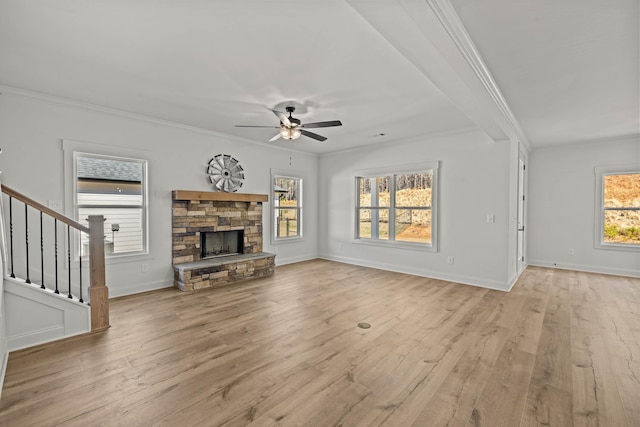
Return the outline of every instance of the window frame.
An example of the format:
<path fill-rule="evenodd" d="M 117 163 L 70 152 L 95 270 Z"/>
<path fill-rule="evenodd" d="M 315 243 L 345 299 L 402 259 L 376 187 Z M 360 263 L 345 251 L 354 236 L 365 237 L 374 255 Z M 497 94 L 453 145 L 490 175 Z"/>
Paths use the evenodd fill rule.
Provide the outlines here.
<path fill-rule="evenodd" d="M 107 145 L 96 143 L 67 139 L 62 139 L 62 145 L 64 164 L 64 209 L 62 213 L 68 217 L 78 220 L 79 216 L 77 205 L 77 169 L 76 154 L 107 158 L 139 161 L 143 162 L 143 197 L 144 209 L 142 214 L 143 236 L 143 251 L 109 254 L 105 253 L 105 263 L 110 264 L 116 264 L 153 259 L 150 252 L 151 244 L 149 212 L 150 201 L 149 194 L 149 162 L 147 158 L 149 152 L 142 150 L 127 147 Z M 73 237 L 70 248 L 64 249 L 71 251 L 74 268 L 78 265 L 80 249 L 80 241 L 79 237 Z M 65 248 L 68 243 L 64 242 Z"/>
<path fill-rule="evenodd" d="M 82 223 L 80 216 L 80 209 L 84 207 L 109 209 L 115 207 L 123 207 L 120 205 L 111 205 L 107 204 L 101 205 L 81 205 L 78 200 L 78 177 L 77 162 L 79 157 L 103 159 L 135 163 L 139 163 L 142 168 L 141 185 L 142 189 L 141 193 L 142 199 L 142 205 L 128 206 L 123 208 L 132 208 L 141 209 L 142 246 L 142 250 L 113 253 L 105 253 L 105 258 L 115 258 L 135 256 L 148 254 L 148 197 L 147 160 L 135 158 L 100 154 L 74 150 L 72 155 L 73 161 L 73 216 L 76 221 Z M 76 258 L 81 254 L 79 243 L 74 245 L 74 254 Z M 83 255 L 83 258 L 87 256 Z"/>
<path fill-rule="evenodd" d="M 605 242 L 604 237 L 605 210 L 621 210 L 619 209 L 607 209 L 604 205 L 604 191 L 605 187 L 604 182 L 606 176 L 617 175 L 636 174 L 640 174 L 640 167 L 633 165 L 624 165 L 626 166 L 608 167 L 598 167 L 594 169 L 595 175 L 596 198 L 595 203 L 595 230 L 594 245 L 595 249 L 612 250 L 634 252 L 640 252 L 640 244 L 636 245 L 632 245 L 627 243 L 615 243 Z M 640 207 L 636 210 L 640 211 Z"/>
<path fill-rule="evenodd" d="M 272 199 L 271 208 L 271 230 L 270 234 L 271 238 L 271 243 L 275 245 L 285 243 L 299 242 L 304 240 L 303 202 L 304 192 L 304 179 L 299 173 L 285 172 L 283 171 L 271 170 L 271 195 Z M 295 208 L 289 207 L 285 209 L 296 209 L 297 219 L 297 236 L 289 236 L 277 237 L 278 226 L 277 221 L 279 211 L 286 208 L 276 206 L 276 195 L 275 191 L 276 179 L 280 178 L 296 180 L 298 184 L 298 189 L 297 204 Z"/>
<path fill-rule="evenodd" d="M 439 252 L 439 222 L 438 218 L 439 194 L 439 161 L 433 161 L 416 164 L 393 166 L 354 171 L 353 188 L 354 201 L 353 243 L 377 246 L 399 248 L 430 252 Z M 432 172 L 431 223 L 431 243 L 412 242 L 395 240 L 395 217 L 397 209 L 409 208 L 405 206 L 396 206 L 395 188 L 397 175 L 424 173 Z M 382 176 L 390 176 L 390 180 L 389 223 L 389 239 L 369 238 L 359 238 L 359 213 L 361 208 L 368 208 L 360 205 L 359 190 L 359 178 L 376 178 Z"/>

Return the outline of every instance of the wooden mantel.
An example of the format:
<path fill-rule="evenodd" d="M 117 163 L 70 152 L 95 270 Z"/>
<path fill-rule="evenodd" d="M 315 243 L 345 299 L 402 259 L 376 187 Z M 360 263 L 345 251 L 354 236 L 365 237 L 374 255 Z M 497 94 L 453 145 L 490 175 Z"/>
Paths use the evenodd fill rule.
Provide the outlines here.
<path fill-rule="evenodd" d="M 255 202 L 264 202 L 268 201 L 268 195 L 264 194 L 253 194 L 237 193 L 217 192 L 197 191 L 181 190 L 172 190 L 172 200 L 198 200 L 221 201 Z"/>

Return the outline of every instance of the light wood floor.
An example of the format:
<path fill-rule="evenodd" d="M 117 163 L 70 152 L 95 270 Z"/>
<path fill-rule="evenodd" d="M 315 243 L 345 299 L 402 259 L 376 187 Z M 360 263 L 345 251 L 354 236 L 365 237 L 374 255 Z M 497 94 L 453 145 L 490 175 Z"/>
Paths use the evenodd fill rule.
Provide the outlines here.
<path fill-rule="evenodd" d="M 569 426 L 640 426 L 640 280 L 636 279 L 530 267 L 509 294 L 430 279 L 318 260 L 276 268 L 275 276 L 219 289 L 192 293 L 164 290 L 112 300 L 110 330 L 103 334 L 11 353 L 0 408 L 0 426 L 144 426 L 151 425 L 184 426 L 304 425 L 313 426 Z M 371 329 L 358 329 L 359 322 L 371 323 Z"/>

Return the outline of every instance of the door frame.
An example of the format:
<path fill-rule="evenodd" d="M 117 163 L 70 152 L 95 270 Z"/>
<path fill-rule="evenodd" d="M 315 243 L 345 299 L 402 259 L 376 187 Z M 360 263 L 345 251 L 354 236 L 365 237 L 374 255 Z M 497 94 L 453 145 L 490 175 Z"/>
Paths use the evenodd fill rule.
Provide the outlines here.
<path fill-rule="evenodd" d="M 518 151 L 518 171 L 517 200 L 516 243 L 516 272 L 519 276 L 526 267 L 526 221 L 527 217 L 526 213 L 527 209 L 526 190 L 527 176 L 526 165 L 527 161 L 525 153 L 521 150 Z"/>

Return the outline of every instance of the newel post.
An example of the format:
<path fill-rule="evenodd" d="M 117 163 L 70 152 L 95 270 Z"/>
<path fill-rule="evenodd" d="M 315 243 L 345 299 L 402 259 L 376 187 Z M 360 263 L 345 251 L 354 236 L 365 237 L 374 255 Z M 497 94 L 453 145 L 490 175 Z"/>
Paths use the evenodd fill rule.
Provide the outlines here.
<path fill-rule="evenodd" d="M 108 290 L 105 281 L 105 263 L 104 240 L 104 222 L 105 220 L 103 215 L 89 215 L 88 219 L 90 232 L 89 235 L 89 244 L 90 284 L 89 291 L 90 295 L 91 317 L 91 326 L 92 332 L 98 332 L 109 328 L 109 313 Z"/>

